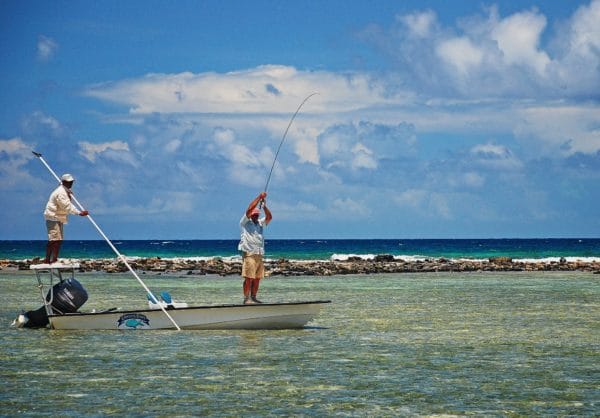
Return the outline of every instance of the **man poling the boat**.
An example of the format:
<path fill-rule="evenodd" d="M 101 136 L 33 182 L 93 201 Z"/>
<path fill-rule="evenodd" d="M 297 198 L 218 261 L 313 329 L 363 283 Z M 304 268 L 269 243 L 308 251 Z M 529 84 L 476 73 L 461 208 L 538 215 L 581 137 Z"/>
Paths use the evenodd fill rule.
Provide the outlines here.
<path fill-rule="evenodd" d="M 133 269 L 127 260 L 117 249 L 88 212 L 83 207 L 71 191 L 69 196 L 69 200 L 74 202 L 76 206 L 83 216 L 90 215 L 86 217 L 96 229 L 113 251 L 123 263 L 151 297 L 156 300 L 156 299 L 150 290 Z M 71 179 L 73 181 L 72 176 L 67 177 L 60 179 L 55 172 L 45 160 L 40 152 L 31 151 L 42 163 L 48 170 L 53 177 L 60 182 Z M 164 306 L 160 305 L 159 307 L 165 315 L 177 330 L 182 330 L 179 326 L 168 312 L 166 311 Z"/>
<path fill-rule="evenodd" d="M 48 240 L 44 262 L 48 264 L 57 262 L 61 246 L 64 239 L 64 226 L 67 222 L 67 218 L 69 214 L 84 216 L 88 215 L 88 210 L 80 210 L 72 204 L 72 187 L 75 180 L 71 174 L 64 174 L 61 178 L 61 184 L 51 194 L 45 208 L 44 214 L 48 235 Z"/>
<path fill-rule="evenodd" d="M 243 261 L 242 268 L 244 304 L 261 303 L 257 298 L 260 281 L 264 276 L 264 264 L 263 260 L 264 252 L 264 240 L 263 229 L 272 221 L 272 215 L 266 204 L 267 192 L 261 192 L 249 205 L 246 210 L 240 221 L 241 237 L 238 250 L 242 251 L 242 255 Z M 261 205 L 266 217 L 260 218 L 260 213 L 259 204 Z"/>

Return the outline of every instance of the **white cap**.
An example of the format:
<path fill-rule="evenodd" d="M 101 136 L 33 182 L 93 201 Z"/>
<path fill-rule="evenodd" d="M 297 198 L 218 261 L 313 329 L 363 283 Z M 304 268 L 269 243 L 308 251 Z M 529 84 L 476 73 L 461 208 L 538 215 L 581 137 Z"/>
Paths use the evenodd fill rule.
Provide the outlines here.
<path fill-rule="evenodd" d="M 72 182 L 75 180 L 73 176 L 70 174 L 63 174 L 61 178 L 61 181 Z"/>

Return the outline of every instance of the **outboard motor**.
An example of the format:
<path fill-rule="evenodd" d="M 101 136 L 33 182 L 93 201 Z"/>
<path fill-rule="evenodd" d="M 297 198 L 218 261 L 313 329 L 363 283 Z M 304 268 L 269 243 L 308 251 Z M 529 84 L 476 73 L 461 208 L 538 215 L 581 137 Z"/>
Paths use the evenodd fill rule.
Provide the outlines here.
<path fill-rule="evenodd" d="M 72 278 L 58 283 L 52 288 L 52 292 L 49 291 L 46 297 L 47 301 L 53 300 L 51 306 L 52 306 L 54 313 L 62 314 L 69 313 L 74 313 L 87 301 L 88 297 L 87 291 L 83 287 L 76 279 Z"/>
<path fill-rule="evenodd" d="M 60 282 L 53 286 L 48 292 L 46 297 L 46 301 L 51 302 L 51 306 L 53 314 L 58 314 L 75 313 L 87 301 L 88 297 L 87 291 L 83 287 L 76 279 L 72 278 Z M 49 322 L 45 305 L 38 309 L 27 312 L 18 316 L 12 324 L 17 327 L 34 328 L 46 327 Z"/>

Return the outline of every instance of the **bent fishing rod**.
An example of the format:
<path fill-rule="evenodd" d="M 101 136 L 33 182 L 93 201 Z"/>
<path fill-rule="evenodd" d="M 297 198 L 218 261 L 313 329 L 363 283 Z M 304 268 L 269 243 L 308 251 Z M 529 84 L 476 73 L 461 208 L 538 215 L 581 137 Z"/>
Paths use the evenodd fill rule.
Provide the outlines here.
<path fill-rule="evenodd" d="M 158 300 L 154 296 L 150 290 L 129 264 L 125 257 L 120 253 L 96 223 L 90 214 L 85 217 L 87 217 L 100 234 L 105 240 L 118 257 L 125 265 L 146 291 L 154 300 Z M 32 152 L 44 165 L 59 183 L 62 183 L 59 177 L 44 159 L 41 153 L 33 151 Z M 159 304 L 160 308 L 168 318 L 178 331 L 182 330 L 175 321 L 162 305 L 163 304 Z M 82 204 L 76 199 L 75 195 L 71 193 L 71 197 L 81 211 L 85 210 Z"/>
<path fill-rule="evenodd" d="M 289 130 L 294 120 L 298 114 L 303 105 L 313 96 L 320 94 L 316 92 L 307 96 L 300 104 L 291 118 L 284 133 L 280 142 L 277 150 L 270 170 L 267 178 L 265 186 L 263 190 L 266 194 L 270 181 L 279 153 L 288 133 Z M 262 201 L 261 206 L 262 208 Z"/>

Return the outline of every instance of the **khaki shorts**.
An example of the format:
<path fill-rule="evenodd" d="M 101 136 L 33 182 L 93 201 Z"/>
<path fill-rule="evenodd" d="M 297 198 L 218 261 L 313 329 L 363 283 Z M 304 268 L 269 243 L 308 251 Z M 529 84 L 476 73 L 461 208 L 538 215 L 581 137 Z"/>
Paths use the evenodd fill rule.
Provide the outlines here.
<path fill-rule="evenodd" d="M 245 278 L 249 278 L 260 279 L 264 277 L 264 269 L 263 256 L 259 254 L 243 254 L 242 276 Z"/>
<path fill-rule="evenodd" d="M 62 241 L 64 236 L 63 231 L 63 224 L 60 222 L 56 221 L 46 220 L 46 225 L 48 233 L 48 240 L 51 241 Z"/>

